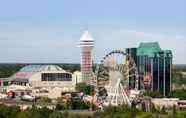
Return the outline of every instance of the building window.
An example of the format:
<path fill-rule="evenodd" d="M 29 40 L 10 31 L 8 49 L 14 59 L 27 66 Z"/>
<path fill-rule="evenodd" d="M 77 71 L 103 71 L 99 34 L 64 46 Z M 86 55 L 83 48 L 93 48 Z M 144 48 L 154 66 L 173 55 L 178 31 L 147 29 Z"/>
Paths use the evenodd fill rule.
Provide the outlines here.
<path fill-rule="evenodd" d="M 42 81 L 72 81 L 72 75 L 68 73 L 42 73 L 41 77 Z"/>

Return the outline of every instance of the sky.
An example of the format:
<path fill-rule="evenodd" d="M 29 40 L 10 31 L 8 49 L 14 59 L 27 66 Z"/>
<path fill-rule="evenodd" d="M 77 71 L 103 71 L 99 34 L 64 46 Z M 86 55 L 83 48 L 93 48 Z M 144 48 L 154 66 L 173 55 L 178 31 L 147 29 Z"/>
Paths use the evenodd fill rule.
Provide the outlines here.
<path fill-rule="evenodd" d="M 186 0 L 0 0 L 0 63 L 15 63 L 13 62 L 22 63 L 79 63 L 80 59 L 80 50 L 78 46 L 80 38 L 84 31 L 88 29 L 95 41 L 95 45 L 92 53 L 94 62 L 99 62 L 105 54 L 115 49 L 123 49 L 131 47 L 138 47 L 140 42 L 153 42 L 158 41 L 162 49 L 170 49 L 173 53 L 173 63 L 178 64 L 186 64 Z"/>

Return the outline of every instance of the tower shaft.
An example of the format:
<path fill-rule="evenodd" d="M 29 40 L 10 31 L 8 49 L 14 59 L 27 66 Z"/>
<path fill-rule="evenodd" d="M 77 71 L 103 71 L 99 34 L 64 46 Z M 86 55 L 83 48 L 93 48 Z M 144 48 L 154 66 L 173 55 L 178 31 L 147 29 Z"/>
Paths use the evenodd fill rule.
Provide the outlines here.
<path fill-rule="evenodd" d="M 93 48 L 94 44 L 94 42 L 91 36 L 88 32 L 85 32 L 80 40 L 81 56 L 80 54 L 81 58 L 81 68 L 82 78 L 83 82 L 85 82 L 89 84 L 90 84 L 91 81 L 93 77 L 92 66 L 92 59 L 91 52 Z"/>

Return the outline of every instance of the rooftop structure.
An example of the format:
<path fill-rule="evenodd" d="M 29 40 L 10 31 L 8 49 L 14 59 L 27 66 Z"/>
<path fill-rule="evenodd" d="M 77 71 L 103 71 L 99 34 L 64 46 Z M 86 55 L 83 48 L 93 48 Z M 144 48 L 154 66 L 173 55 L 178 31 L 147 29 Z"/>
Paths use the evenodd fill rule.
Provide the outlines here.
<path fill-rule="evenodd" d="M 64 70 L 60 67 L 56 65 L 28 65 L 24 67 L 18 72 L 14 75 L 14 78 L 27 79 L 34 74 L 40 72 L 47 71 L 51 71 L 49 72 L 54 71 L 58 71 L 65 72 L 65 70 Z"/>
<path fill-rule="evenodd" d="M 140 44 L 137 50 L 137 56 L 141 56 L 145 55 L 149 57 L 154 57 L 156 52 L 162 51 L 161 50 L 161 49 L 158 43 L 159 42 L 151 42 L 149 43 L 140 43 Z"/>
<path fill-rule="evenodd" d="M 62 68 L 56 65 L 29 65 L 24 67 L 19 71 L 22 72 L 33 72 L 46 71 L 64 71 Z"/>

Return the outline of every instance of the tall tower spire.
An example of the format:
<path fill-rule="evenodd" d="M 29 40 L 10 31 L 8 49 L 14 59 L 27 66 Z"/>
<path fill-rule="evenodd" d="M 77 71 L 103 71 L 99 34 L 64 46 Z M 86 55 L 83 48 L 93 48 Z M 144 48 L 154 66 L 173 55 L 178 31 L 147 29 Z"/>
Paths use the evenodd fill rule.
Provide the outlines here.
<path fill-rule="evenodd" d="M 87 83 L 91 83 L 90 82 L 93 76 L 92 73 L 92 61 L 91 52 L 94 46 L 94 41 L 92 37 L 88 31 L 85 31 L 80 39 L 80 44 L 79 44 L 81 51 L 81 66 L 82 80 Z"/>

